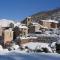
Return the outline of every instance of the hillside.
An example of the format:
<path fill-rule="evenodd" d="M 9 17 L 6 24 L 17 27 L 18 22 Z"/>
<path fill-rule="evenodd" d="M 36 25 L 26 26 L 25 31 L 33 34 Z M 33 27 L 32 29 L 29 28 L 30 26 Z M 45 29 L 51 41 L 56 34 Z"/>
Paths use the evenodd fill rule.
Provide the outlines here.
<path fill-rule="evenodd" d="M 47 19 L 52 19 L 59 20 L 60 22 L 60 8 L 56 8 L 58 9 L 55 9 L 47 11 L 39 12 L 35 14 L 34 14 L 31 16 L 33 20 L 37 22 L 42 19 L 46 20 Z"/>

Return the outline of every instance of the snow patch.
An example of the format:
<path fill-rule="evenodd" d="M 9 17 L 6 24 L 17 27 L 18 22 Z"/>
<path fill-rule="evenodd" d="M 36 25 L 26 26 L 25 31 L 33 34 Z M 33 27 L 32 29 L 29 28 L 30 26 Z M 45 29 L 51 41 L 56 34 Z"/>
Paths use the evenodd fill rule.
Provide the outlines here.
<path fill-rule="evenodd" d="M 49 44 L 45 43 L 41 43 L 35 42 L 32 42 L 28 43 L 22 45 L 25 46 L 26 46 L 31 49 L 34 50 L 37 48 L 37 49 L 41 48 L 39 49 L 46 48 L 51 52 L 52 52 L 51 47 L 50 49 Z"/>

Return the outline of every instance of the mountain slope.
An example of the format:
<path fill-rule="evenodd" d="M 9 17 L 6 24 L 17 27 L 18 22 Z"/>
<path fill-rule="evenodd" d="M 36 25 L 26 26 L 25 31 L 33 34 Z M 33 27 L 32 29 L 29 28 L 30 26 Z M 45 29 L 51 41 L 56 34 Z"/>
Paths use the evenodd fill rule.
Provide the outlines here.
<path fill-rule="evenodd" d="M 58 9 L 48 10 L 50 11 L 39 12 L 35 14 L 34 14 L 30 17 L 32 17 L 32 20 L 36 21 L 36 22 L 43 19 L 43 20 L 50 19 L 59 20 L 60 22 L 60 8 L 56 8 Z"/>

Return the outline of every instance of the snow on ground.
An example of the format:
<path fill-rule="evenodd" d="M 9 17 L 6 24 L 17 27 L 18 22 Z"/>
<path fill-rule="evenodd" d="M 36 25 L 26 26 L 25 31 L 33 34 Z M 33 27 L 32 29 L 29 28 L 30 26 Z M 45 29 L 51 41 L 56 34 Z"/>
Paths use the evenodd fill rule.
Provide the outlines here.
<path fill-rule="evenodd" d="M 36 42 L 31 42 L 29 43 L 23 44 L 23 46 L 27 46 L 29 48 L 33 50 L 41 48 L 46 48 L 51 52 L 52 52 L 51 48 L 50 48 L 48 43 L 44 43 Z"/>
<path fill-rule="evenodd" d="M 1 48 L 0 53 L 0 60 L 60 60 L 60 55 L 56 53 L 45 53 L 39 52 L 41 53 L 33 52 L 27 52 L 24 50 L 17 49 L 15 50 L 8 51 L 8 49 L 3 49 L 1 45 L 0 48 Z M 48 47 L 49 44 L 44 43 L 46 44 L 43 43 L 36 43 L 38 42 L 34 43 L 30 42 L 31 43 L 24 44 L 24 46 L 28 46 L 32 49 L 36 47 L 37 46 L 44 47 Z M 17 45 L 13 45 L 14 49 L 15 47 L 19 48 L 18 47 Z M 50 49 L 50 48 L 49 47 L 49 49 Z"/>
<path fill-rule="evenodd" d="M 55 47 L 56 43 L 57 42 L 53 42 L 51 45 L 51 47 Z"/>
<path fill-rule="evenodd" d="M 59 54 L 47 53 L 26 53 L 25 51 L 25 53 L 21 51 L 17 50 L 15 51 L 11 51 L 7 53 L 4 53 L 2 56 L 0 53 L 0 60 L 60 60 L 60 55 Z M 21 54 L 21 52 L 22 52 L 22 53 Z"/>
<path fill-rule="evenodd" d="M 19 46 L 15 44 L 12 45 L 14 46 L 10 47 L 15 49 L 15 50 L 19 48 Z"/>

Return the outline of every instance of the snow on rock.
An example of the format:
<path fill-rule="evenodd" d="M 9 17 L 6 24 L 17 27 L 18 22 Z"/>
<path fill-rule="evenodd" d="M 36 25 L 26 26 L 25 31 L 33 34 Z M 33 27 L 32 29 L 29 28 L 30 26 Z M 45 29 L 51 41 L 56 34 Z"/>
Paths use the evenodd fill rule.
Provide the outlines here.
<path fill-rule="evenodd" d="M 11 46 L 15 49 L 18 49 L 20 47 L 17 45 Z"/>
<path fill-rule="evenodd" d="M 8 49 L 3 49 L 3 48 L 0 44 L 0 55 L 4 55 L 4 54 L 9 52 Z"/>
<path fill-rule="evenodd" d="M 17 26 L 18 28 L 21 24 L 22 23 L 18 22 L 14 24 L 14 28 L 15 27 Z"/>
<path fill-rule="evenodd" d="M 51 47 L 55 47 L 56 42 L 53 42 L 51 45 Z"/>
<path fill-rule="evenodd" d="M 14 44 L 12 47 L 12 48 L 16 49 L 15 50 L 19 48 L 19 46 Z"/>

